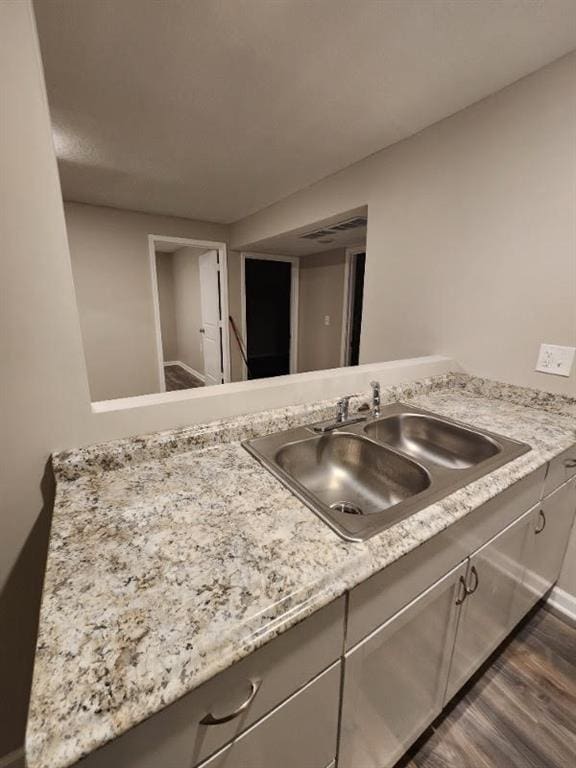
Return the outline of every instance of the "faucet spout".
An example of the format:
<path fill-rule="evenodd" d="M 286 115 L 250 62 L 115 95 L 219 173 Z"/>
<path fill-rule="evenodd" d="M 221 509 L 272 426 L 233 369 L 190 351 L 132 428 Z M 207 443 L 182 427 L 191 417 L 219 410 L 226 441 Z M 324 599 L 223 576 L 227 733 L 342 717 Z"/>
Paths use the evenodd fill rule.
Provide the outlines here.
<path fill-rule="evenodd" d="M 377 381 L 373 381 L 369 383 L 372 388 L 372 417 L 379 417 L 380 415 L 381 398 L 380 397 L 380 383 Z"/>

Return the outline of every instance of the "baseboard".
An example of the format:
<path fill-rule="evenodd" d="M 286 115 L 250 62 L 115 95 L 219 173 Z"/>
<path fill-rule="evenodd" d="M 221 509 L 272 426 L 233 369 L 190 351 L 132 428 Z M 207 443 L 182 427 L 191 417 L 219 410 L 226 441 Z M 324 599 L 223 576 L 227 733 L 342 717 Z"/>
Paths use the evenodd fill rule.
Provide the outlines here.
<path fill-rule="evenodd" d="M 552 590 L 547 601 L 547 606 L 562 617 L 576 625 L 576 596 L 571 594 L 556 586 Z"/>
<path fill-rule="evenodd" d="M 0 758 L 0 768 L 24 768 L 24 750 L 22 747 L 7 754 Z"/>
<path fill-rule="evenodd" d="M 180 367 L 196 378 L 205 383 L 205 376 L 181 361 L 175 360 L 177 361 L 168 361 L 164 362 L 164 366 L 172 365 L 176 365 Z"/>

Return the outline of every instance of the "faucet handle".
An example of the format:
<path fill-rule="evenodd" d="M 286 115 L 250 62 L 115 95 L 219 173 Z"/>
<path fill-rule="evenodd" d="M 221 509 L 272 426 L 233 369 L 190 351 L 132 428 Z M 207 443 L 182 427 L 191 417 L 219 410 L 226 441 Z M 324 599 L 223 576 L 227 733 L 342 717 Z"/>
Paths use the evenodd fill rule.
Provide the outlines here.
<path fill-rule="evenodd" d="M 347 420 L 349 415 L 349 402 L 351 398 L 351 394 L 340 398 L 337 402 L 337 415 L 336 419 L 339 423 Z"/>
<path fill-rule="evenodd" d="M 380 390 L 380 382 L 379 382 L 375 380 L 370 382 L 370 385 L 374 392 L 379 392 Z"/>

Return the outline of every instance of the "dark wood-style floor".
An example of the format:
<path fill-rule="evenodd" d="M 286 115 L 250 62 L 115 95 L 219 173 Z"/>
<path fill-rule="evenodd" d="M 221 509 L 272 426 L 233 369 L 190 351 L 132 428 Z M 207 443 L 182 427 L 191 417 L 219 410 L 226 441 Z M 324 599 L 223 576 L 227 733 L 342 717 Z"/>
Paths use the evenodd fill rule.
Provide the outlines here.
<path fill-rule="evenodd" d="M 203 387 L 204 383 L 200 380 L 178 365 L 165 365 L 164 367 L 166 387 L 166 391 L 173 391 L 191 388 Z"/>
<path fill-rule="evenodd" d="M 576 768 L 576 628 L 562 621 L 544 608 L 540 608 L 530 617 L 513 638 L 458 698 L 449 712 L 443 715 L 397 766 L 404 768 Z"/>

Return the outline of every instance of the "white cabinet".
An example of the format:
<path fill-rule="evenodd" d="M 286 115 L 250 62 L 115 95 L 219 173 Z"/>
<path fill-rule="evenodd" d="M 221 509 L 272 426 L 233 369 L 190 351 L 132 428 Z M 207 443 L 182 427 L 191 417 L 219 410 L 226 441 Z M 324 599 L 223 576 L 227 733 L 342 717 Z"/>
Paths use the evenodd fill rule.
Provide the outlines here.
<path fill-rule="evenodd" d="M 201 768 L 326 768 L 334 758 L 336 750 L 341 664 L 337 663 L 285 702 L 226 747 L 202 764 Z"/>
<path fill-rule="evenodd" d="M 466 579 L 466 594 L 462 604 L 445 701 L 449 701 L 497 647 L 517 622 L 517 595 L 523 581 L 525 545 L 533 513 L 531 509 L 479 549 L 470 559 Z"/>
<path fill-rule="evenodd" d="M 459 594 L 467 565 L 460 564 L 346 654 L 341 725 L 341 735 L 338 768 L 385 768 L 392 766 L 441 711 L 456 628 Z"/>
<path fill-rule="evenodd" d="M 530 609 L 557 581 L 563 561 L 576 511 L 576 479 L 571 479 L 544 499 L 532 512 L 525 557 L 526 569 L 522 593 L 521 608 L 523 613 Z"/>

